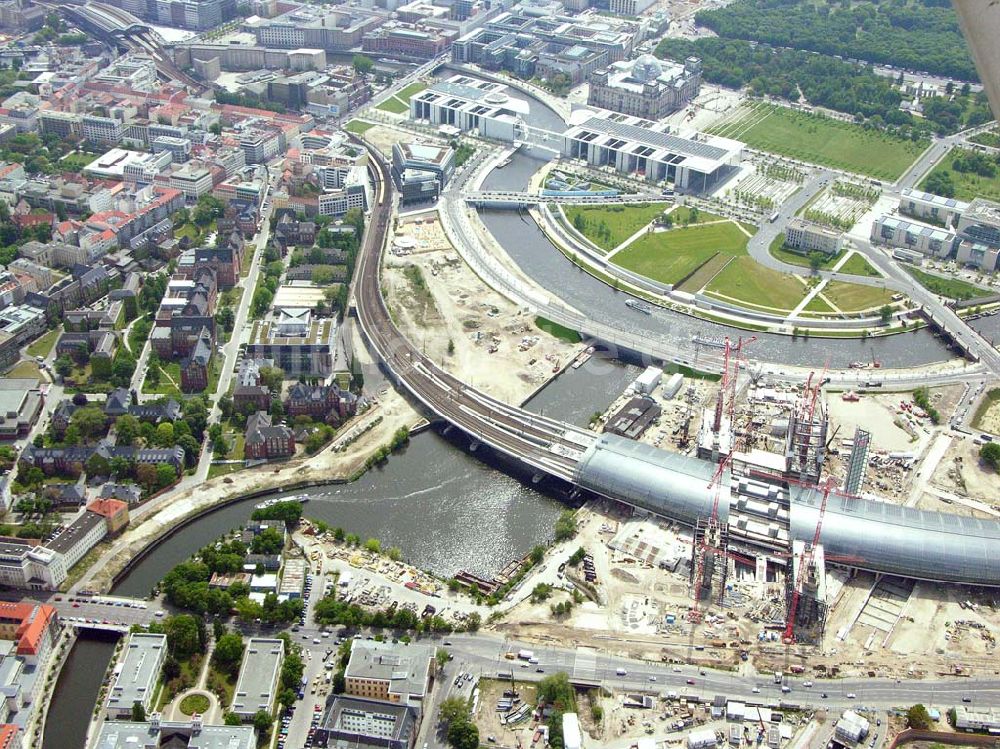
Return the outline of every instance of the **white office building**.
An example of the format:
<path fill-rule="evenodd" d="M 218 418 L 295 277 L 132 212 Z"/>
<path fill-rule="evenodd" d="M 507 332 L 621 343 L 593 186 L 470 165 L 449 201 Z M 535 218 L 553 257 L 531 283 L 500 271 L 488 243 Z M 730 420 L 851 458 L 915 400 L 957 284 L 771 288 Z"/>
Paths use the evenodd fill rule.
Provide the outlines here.
<path fill-rule="evenodd" d="M 886 215 L 874 220 L 870 239 L 874 243 L 916 252 L 924 256 L 944 258 L 951 252 L 956 234 L 952 231 L 906 219 L 893 215 Z"/>
<path fill-rule="evenodd" d="M 111 720 L 131 718 L 134 704 L 140 704 L 146 712 L 150 711 L 160 672 L 167 653 L 167 635 L 135 632 L 129 635 L 122 662 L 116 666 L 114 680 L 108 696 L 106 708 L 108 716 Z"/>
<path fill-rule="evenodd" d="M 274 705 L 284 654 L 284 641 L 280 639 L 260 638 L 252 638 L 248 641 L 243 657 L 232 705 L 230 710 L 245 722 L 251 721 L 256 713 L 262 710 L 270 712 Z"/>
<path fill-rule="evenodd" d="M 952 198 L 947 198 L 910 188 L 906 188 L 902 190 L 899 202 L 899 212 L 920 219 L 928 220 L 948 226 L 952 225 L 963 212 L 969 208 L 969 204 Z"/>

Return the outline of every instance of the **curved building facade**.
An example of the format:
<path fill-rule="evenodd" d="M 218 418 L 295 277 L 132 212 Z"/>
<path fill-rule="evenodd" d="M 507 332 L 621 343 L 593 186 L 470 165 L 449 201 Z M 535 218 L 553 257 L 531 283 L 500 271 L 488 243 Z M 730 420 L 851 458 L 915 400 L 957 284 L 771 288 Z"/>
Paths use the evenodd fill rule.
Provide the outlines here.
<path fill-rule="evenodd" d="M 1000 522 L 914 509 L 888 503 L 830 493 L 820 539 L 827 561 L 853 568 L 917 579 L 1000 587 Z M 585 453 L 578 466 L 575 481 L 581 487 L 692 526 L 711 515 L 716 489 L 709 486 L 716 467 L 710 462 L 665 451 L 606 433 Z M 792 540 L 812 542 L 823 494 L 817 490 L 792 486 L 788 498 L 788 530 Z M 728 472 L 723 480 L 718 512 L 720 524 L 728 524 L 737 500 L 732 496 Z"/>

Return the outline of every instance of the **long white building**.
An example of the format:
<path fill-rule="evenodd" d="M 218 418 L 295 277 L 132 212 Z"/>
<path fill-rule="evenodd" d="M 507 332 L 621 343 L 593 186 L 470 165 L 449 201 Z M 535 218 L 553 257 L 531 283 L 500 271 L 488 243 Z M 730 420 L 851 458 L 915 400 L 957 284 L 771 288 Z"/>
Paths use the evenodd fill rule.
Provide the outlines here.
<path fill-rule="evenodd" d="M 564 158 L 579 159 L 594 167 L 610 167 L 619 173 L 637 176 L 651 183 L 669 183 L 682 190 L 704 192 L 713 189 L 735 171 L 742 158 L 744 144 L 734 140 L 692 132 L 686 133 L 675 131 L 668 125 L 595 108 L 582 107 L 573 111 L 568 130 L 556 132 L 528 125 L 529 104 L 507 95 L 507 86 L 456 74 L 447 81 L 435 84 L 410 99 L 410 117 L 437 125 L 447 124 L 465 131 L 477 131 L 485 137 L 512 142 L 527 143 L 557 152 Z"/>

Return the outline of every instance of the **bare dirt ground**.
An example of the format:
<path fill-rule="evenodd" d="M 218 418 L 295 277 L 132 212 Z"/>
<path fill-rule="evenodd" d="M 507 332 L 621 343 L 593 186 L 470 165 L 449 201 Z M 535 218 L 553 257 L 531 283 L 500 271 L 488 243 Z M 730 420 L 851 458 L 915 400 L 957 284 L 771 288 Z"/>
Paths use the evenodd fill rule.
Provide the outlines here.
<path fill-rule="evenodd" d="M 426 213 L 417 220 L 400 222 L 385 262 L 383 280 L 393 313 L 404 334 L 419 345 L 425 353 L 459 378 L 505 402 L 519 404 L 545 383 L 580 351 L 581 345 L 567 343 L 538 329 L 531 314 L 506 300 L 483 283 L 450 246 L 434 213 Z"/>
<path fill-rule="evenodd" d="M 954 441 L 939 464 L 931 480 L 932 485 L 960 497 L 966 497 L 983 502 L 989 506 L 1000 509 L 1000 476 L 992 469 L 984 465 L 980 460 L 978 455 L 980 447 L 971 440 L 965 439 Z"/>

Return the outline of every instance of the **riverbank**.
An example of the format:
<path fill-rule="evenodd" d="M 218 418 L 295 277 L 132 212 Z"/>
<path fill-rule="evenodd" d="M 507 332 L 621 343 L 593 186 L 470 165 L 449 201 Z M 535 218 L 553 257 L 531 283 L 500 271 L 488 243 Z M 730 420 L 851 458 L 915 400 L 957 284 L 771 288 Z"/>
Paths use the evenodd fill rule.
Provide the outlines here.
<path fill-rule="evenodd" d="M 139 525 L 128 529 L 76 584 L 76 589 L 85 588 L 106 592 L 124 572 L 165 539 L 193 520 L 215 509 L 253 496 L 348 480 L 363 469 L 368 459 L 384 445 L 399 428 L 416 428 L 424 420 L 404 398 L 392 389 L 386 389 L 375 396 L 372 409 L 358 417 L 359 421 L 383 417 L 374 427 L 362 432 L 346 451 L 336 451 L 337 441 L 316 455 L 307 458 L 263 465 L 212 479 L 178 494 Z M 354 427 L 353 421 L 344 428 L 345 433 Z"/>

